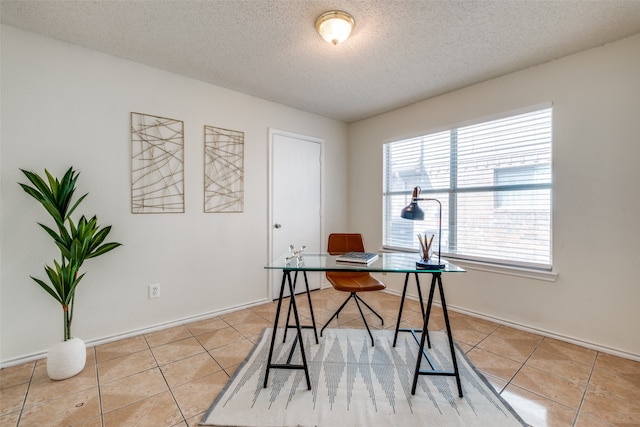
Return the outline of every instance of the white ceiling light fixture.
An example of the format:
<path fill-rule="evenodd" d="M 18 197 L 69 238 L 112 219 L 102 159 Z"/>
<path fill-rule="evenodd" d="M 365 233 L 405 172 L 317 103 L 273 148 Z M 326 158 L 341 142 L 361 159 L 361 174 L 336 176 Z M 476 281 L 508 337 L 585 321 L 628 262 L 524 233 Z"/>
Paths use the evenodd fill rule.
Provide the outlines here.
<path fill-rule="evenodd" d="M 324 40 L 335 45 L 344 42 L 349 36 L 355 24 L 354 18 L 348 13 L 341 11 L 328 11 L 319 16 L 316 21 L 316 28 L 317 30 Z"/>

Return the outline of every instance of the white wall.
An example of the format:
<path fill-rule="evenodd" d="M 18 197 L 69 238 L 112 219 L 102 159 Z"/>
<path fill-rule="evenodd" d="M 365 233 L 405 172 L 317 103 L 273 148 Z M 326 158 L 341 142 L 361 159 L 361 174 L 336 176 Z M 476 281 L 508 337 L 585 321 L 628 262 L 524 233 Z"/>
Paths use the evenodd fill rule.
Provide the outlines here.
<path fill-rule="evenodd" d="M 381 245 L 382 143 L 387 141 L 544 102 L 553 102 L 553 269 L 558 274 L 556 282 L 550 282 L 473 270 L 463 275 L 449 275 L 444 278 L 449 305 L 605 349 L 640 359 L 640 281 L 638 277 L 640 254 L 640 75 L 640 34 L 630 38 L 479 84 L 350 125 L 350 209 L 350 228 L 364 233 L 370 245 Z M 384 279 L 394 289 L 400 289 L 400 279 L 388 276 Z M 364 210 L 370 213 L 362 218 L 356 216 Z"/>
<path fill-rule="evenodd" d="M 113 224 L 111 238 L 126 245 L 87 264 L 88 273 L 79 290 L 73 333 L 89 342 L 266 299 L 268 277 L 262 268 L 267 259 L 267 127 L 325 138 L 325 222 L 325 232 L 346 230 L 364 233 L 369 248 L 381 246 L 381 186 L 371 186 L 370 182 L 382 183 L 382 142 L 551 100 L 554 105 L 554 265 L 558 281 L 549 282 L 471 270 L 465 275 L 444 277 L 449 303 L 459 308 L 640 358 L 640 284 L 634 267 L 640 254 L 640 167 L 640 35 L 487 82 L 347 126 L 342 123 L 4 26 L 1 30 L 0 180 L 0 360 L 3 365 L 44 351 L 62 336 L 62 317 L 59 307 L 28 276 L 44 277 L 43 268 L 57 253 L 36 222 L 48 220 L 42 209 L 16 185 L 25 181 L 17 168 L 62 173 L 71 165 L 80 170 L 79 193 L 89 192 L 81 212 L 98 215 L 102 224 Z M 185 122 L 186 214 L 130 215 L 130 145 L 129 113 L 133 111 L 179 119 Z M 240 214 L 203 214 L 202 209 L 202 127 L 206 124 L 245 132 L 245 212 Z M 162 298 L 148 301 L 145 287 L 153 282 L 162 284 Z M 401 287 L 400 279 L 389 275 L 384 280 L 393 290 Z M 348 178 L 349 195 L 342 189 Z"/>
<path fill-rule="evenodd" d="M 267 275 L 263 267 L 267 260 L 267 152 L 269 127 L 325 139 L 324 162 L 332 168 L 325 176 L 325 231 L 346 228 L 346 191 L 342 189 L 347 177 L 347 124 L 335 121 L 173 74 L 4 26 L 1 30 L 1 193 L 0 360 L 5 365 L 45 351 L 62 337 L 62 309 L 31 280 L 28 275 L 44 278 L 43 265 L 58 255 L 53 244 L 36 222 L 49 220 L 43 209 L 16 185 L 26 181 L 18 168 L 42 172 L 45 167 L 60 177 L 70 165 L 81 171 L 78 193 L 90 193 L 80 208 L 81 214 L 97 214 L 102 225 L 114 225 L 109 238 L 125 245 L 85 264 L 87 273 L 78 290 L 72 334 L 89 342 L 267 299 Z M 185 132 L 185 180 L 186 214 L 134 215 L 130 213 L 130 111 L 184 120 Z M 204 124 L 245 132 L 245 204 L 243 214 L 203 214 L 203 128 Z M 147 284 L 161 283 L 161 299 L 147 299 Z"/>

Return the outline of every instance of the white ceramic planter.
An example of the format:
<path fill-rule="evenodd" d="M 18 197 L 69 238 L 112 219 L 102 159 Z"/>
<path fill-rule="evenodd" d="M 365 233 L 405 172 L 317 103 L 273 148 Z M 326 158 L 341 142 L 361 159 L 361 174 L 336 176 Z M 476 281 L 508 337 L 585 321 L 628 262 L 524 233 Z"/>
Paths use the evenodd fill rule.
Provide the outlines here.
<path fill-rule="evenodd" d="M 58 342 L 50 349 L 47 358 L 47 372 L 49 377 L 53 380 L 61 380 L 69 378 L 81 372 L 84 368 L 86 361 L 86 346 L 82 339 L 76 338 L 71 338 L 70 340 Z"/>

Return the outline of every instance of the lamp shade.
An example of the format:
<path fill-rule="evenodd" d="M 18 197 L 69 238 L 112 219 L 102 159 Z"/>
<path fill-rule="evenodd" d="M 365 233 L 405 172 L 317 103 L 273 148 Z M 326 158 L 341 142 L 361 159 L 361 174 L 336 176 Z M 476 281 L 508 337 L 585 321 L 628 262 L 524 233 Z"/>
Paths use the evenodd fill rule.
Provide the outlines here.
<path fill-rule="evenodd" d="M 319 16 L 316 21 L 316 28 L 318 32 L 323 38 L 326 41 L 335 45 L 344 41 L 348 38 L 355 24 L 355 22 L 352 16 L 345 12 L 339 11 L 329 11 Z"/>
<path fill-rule="evenodd" d="M 424 220 L 424 214 L 423 210 L 419 207 L 417 199 L 419 195 L 419 187 L 415 187 L 413 191 L 411 203 L 409 205 L 402 209 L 401 213 L 401 217 L 405 219 L 414 220 Z"/>
<path fill-rule="evenodd" d="M 411 202 L 409 205 L 402 209 L 401 213 L 401 217 L 405 219 L 414 220 L 424 220 L 424 212 L 419 206 L 417 202 Z"/>

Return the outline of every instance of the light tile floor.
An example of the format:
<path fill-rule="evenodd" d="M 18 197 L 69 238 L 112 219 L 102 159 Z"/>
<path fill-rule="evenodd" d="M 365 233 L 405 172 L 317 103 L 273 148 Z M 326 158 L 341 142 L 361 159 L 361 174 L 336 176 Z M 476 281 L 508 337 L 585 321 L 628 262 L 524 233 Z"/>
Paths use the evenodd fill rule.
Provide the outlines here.
<path fill-rule="evenodd" d="M 0 370 L 0 426 L 97 426 L 196 426 L 206 410 L 253 346 L 264 328 L 272 325 L 277 303 L 270 303 L 229 314 L 88 348 L 86 368 L 79 375 L 64 381 L 52 381 L 47 378 L 45 359 Z M 449 312 L 454 338 L 469 358 L 497 390 L 527 422 L 534 426 L 640 426 L 640 363 L 453 312 Z M 318 329 L 347 296 L 330 288 L 311 293 Z M 395 328 L 400 297 L 382 292 L 368 293 L 365 298 L 385 319 L 384 328 Z M 331 327 L 363 328 L 362 319 L 351 301 Z M 421 325 L 418 302 L 408 300 L 403 315 L 404 327 Z M 429 329 L 439 330 L 444 327 L 441 310 L 435 307 Z M 309 312 L 305 298 L 298 296 L 301 313 L 308 324 Z M 371 315 L 367 319 L 372 328 L 381 328 L 379 320 Z"/>

